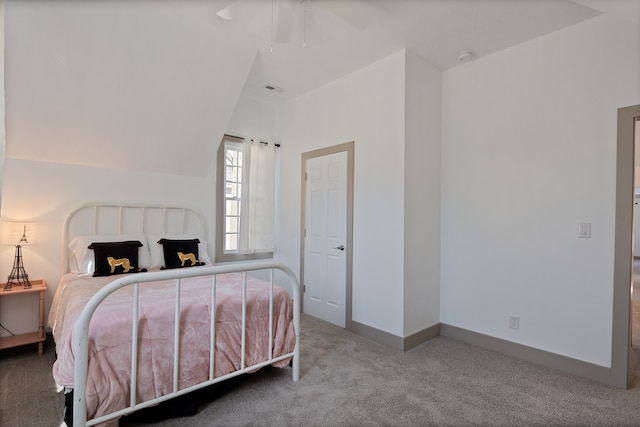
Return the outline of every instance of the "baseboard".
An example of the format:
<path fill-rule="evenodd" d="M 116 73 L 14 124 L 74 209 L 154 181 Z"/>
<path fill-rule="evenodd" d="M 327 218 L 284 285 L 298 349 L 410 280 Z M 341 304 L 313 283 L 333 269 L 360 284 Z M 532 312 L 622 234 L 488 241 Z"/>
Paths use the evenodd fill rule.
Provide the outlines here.
<path fill-rule="evenodd" d="M 424 329 L 407 337 L 403 338 L 395 335 L 355 321 L 351 321 L 346 329 L 350 331 L 378 343 L 400 351 L 406 351 L 429 340 L 438 336 L 442 336 L 472 345 L 494 351 L 536 364 L 615 387 L 620 387 L 614 380 L 611 368 L 598 365 L 498 338 L 445 324 L 438 324 Z"/>
<path fill-rule="evenodd" d="M 437 324 L 430 327 L 424 329 L 404 338 L 404 345 L 403 350 L 406 351 L 423 343 L 429 340 L 441 335 L 441 331 L 440 324 Z"/>
<path fill-rule="evenodd" d="M 442 336 L 521 359 L 543 366 L 585 378 L 614 387 L 619 387 L 612 377 L 612 370 L 609 368 L 550 352 L 490 336 L 445 324 L 440 324 L 440 332 Z"/>
<path fill-rule="evenodd" d="M 404 338 L 352 320 L 346 329 L 350 331 L 378 343 L 400 351 L 406 351 L 420 344 L 440 335 L 440 325 L 438 324 L 424 329 Z"/>
<path fill-rule="evenodd" d="M 403 338 L 395 335 L 375 328 L 352 320 L 347 326 L 347 330 L 361 336 L 388 347 L 398 350 L 403 351 Z"/>

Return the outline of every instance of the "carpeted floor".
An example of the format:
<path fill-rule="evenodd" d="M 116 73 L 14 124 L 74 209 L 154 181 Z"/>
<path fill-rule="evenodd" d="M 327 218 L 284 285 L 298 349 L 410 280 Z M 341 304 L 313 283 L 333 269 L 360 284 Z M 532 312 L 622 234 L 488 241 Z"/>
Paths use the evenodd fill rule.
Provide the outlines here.
<path fill-rule="evenodd" d="M 194 417 L 165 418 L 177 409 L 167 405 L 139 416 L 122 419 L 121 426 L 230 426 L 249 425 L 282 426 L 288 425 L 335 426 L 517 425 L 521 426 L 576 425 L 609 426 L 640 425 L 640 383 L 627 390 L 616 389 L 442 337 L 435 338 L 407 352 L 393 350 L 311 317 L 303 315 L 301 340 L 302 348 L 301 379 L 295 383 L 291 381 L 291 369 L 265 369 L 228 384 L 222 384 L 209 391 L 209 398 Z M 34 347 L 0 351 L 0 426 L 59 427 L 62 420 L 63 395 L 56 390 L 51 374 L 54 352 L 48 341 L 44 356 L 38 357 Z M 640 313 L 640 291 L 634 297 L 634 313 Z M 634 329 L 634 342 L 640 342 L 640 322 Z M 640 261 L 637 274 L 640 281 Z"/>
<path fill-rule="evenodd" d="M 54 354 L 53 342 L 50 338 L 45 344 L 43 356 L 37 356 L 37 345 L 31 345 L 0 351 L 0 427 L 48 427 L 59 426 L 62 419 L 61 409 L 64 403 L 63 393 L 59 393 L 52 376 L 52 366 L 55 359 Z"/>

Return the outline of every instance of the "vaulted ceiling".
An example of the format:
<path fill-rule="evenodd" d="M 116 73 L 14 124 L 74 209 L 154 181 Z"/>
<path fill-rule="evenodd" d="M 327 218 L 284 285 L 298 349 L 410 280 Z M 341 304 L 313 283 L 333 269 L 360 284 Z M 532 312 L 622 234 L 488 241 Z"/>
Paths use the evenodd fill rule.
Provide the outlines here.
<path fill-rule="evenodd" d="M 310 0 L 33 0 L 5 0 L 6 155 L 13 158 L 199 176 L 206 176 L 212 169 L 215 151 L 240 95 L 273 104 L 282 103 L 406 47 L 444 71 L 459 64 L 459 52 L 470 49 L 479 58 L 607 12 L 637 19 L 640 13 L 637 0 Z M 264 89 L 267 84 L 282 88 L 281 93 Z"/>

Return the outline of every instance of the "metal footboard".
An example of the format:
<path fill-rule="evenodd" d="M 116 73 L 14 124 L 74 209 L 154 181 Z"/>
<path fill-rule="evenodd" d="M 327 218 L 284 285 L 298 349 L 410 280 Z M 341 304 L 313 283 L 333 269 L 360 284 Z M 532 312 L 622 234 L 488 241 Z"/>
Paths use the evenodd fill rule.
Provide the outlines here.
<path fill-rule="evenodd" d="M 274 363 L 292 356 L 292 379 L 296 382 L 299 378 L 300 296 L 298 281 L 294 273 L 285 265 L 272 262 L 257 262 L 244 264 L 167 270 L 123 276 L 110 283 L 98 291 L 88 302 L 78 319 L 74 329 L 74 349 L 75 355 L 73 421 L 74 426 L 91 426 L 109 421 L 185 394 Z M 129 406 L 118 411 L 87 421 L 86 392 L 88 369 L 88 336 L 90 320 L 97 307 L 111 293 L 125 286 L 133 286 L 133 316 L 131 375 L 131 395 Z M 139 285 L 143 283 L 170 279 L 176 279 L 176 299 L 174 343 L 173 391 L 157 398 L 143 402 L 136 402 L 138 338 L 138 309 Z M 210 363 L 208 380 L 184 389 L 178 389 L 180 324 L 180 292 L 182 279 L 197 276 L 211 276 L 211 303 L 212 310 L 210 326 Z M 240 272 L 244 274 L 243 286 L 241 353 L 240 370 L 214 378 L 215 315 L 216 281 L 217 274 Z M 246 308 L 247 271 L 269 270 L 270 309 L 269 314 L 269 345 L 268 360 L 251 366 L 245 366 L 246 325 Z M 273 291 L 275 270 L 280 270 L 287 276 L 291 284 L 293 304 L 293 317 L 295 336 L 295 346 L 292 352 L 274 358 L 272 350 L 273 328 Z"/>

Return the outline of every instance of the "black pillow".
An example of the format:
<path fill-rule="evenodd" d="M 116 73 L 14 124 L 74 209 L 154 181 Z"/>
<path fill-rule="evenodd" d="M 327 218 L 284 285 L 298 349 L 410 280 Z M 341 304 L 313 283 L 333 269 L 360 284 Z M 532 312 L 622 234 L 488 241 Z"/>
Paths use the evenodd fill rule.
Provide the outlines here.
<path fill-rule="evenodd" d="M 198 243 L 200 243 L 199 239 L 191 239 L 181 240 L 167 239 L 163 238 L 158 241 L 159 244 L 163 245 L 163 249 L 165 264 L 165 268 L 169 269 L 174 268 L 179 268 L 204 265 L 204 263 L 199 261 Z"/>
<path fill-rule="evenodd" d="M 144 245 L 139 241 L 123 241 L 119 242 L 93 242 L 88 248 L 94 250 L 95 268 L 93 276 L 104 276 L 127 273 L 136 273 L 140 271 L 146 271 L 146 269 L 138 270 L 138 248 Z"/>

